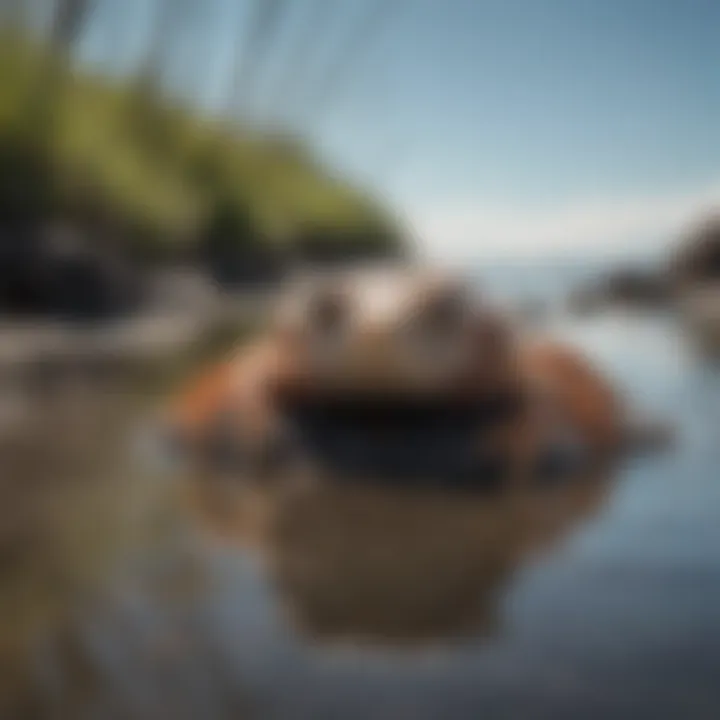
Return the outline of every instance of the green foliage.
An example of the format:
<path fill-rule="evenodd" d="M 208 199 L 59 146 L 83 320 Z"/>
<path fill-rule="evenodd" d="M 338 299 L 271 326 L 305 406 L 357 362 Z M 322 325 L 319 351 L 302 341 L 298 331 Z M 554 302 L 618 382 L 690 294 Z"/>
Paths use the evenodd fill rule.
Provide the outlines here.
<path fill-rule="evenodd" d="M 371 198 L 337 179 L 315 162 L 299 142 L 264 136 L 246 129 L 201 116 L 189 108 L 161 102 L 150 86 L 140 81 L 123 84 L 76 71 L 65 72 L 59 60 L 26 41 L 5 38 L 0 49 L 0 208 L 24 206 L 37 212 L 53 212 L 81 216 L 98 207 L 142 249 L 172 254 L 222 234 L 239 243 L 294 243 L 310 229 L 343 245 L 364 232 L 393 247 L 399 244 L 395 224 Z"/>

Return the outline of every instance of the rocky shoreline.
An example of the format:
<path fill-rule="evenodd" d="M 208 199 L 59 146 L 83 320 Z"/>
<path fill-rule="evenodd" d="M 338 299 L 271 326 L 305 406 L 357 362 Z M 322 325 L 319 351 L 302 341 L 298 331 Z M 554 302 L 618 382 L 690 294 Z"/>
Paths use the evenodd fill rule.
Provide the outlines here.
<path fill-rule="evenodd" d="M 713 353 L 720 351 L 720 215 L 704 221 L 679 241 L 674 249 L 653 268 L 619 267 L 592 282 L 574 289 L 567 298 L 568 309 L 575 314 L 586 315 L 609 309 L 663 311 L 672 312 L 692 339 L 700 347 Z"/>

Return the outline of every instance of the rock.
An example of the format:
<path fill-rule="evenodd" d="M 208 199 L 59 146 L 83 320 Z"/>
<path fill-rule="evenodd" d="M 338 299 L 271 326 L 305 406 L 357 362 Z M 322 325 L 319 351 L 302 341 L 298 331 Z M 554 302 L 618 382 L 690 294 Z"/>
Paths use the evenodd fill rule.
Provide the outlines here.
<path fill-rule="evenodd" d="M 679 294 L 677 304 L 678 315 L 683 327 L 697 347 L 706 355 L 714 357 L 720 357 L 720 282 L 716 283 L 708 283 L 692 288 L 685 288 Z"/>
<path fill-rule="evenodd" d="M 672 255 L 668 264 L 668 274 L 674 285 L 681 290 L 690 286 L 720 283 L 720 213 L 699 224 L 683 241 L 678 248 Z"/>
<path fill-rule="evenodd" d="M 579 288 L 572 293 L 568 301 L 571 311 L 578 314 L 585 314 L 604 308 L 612 307 L 635 308 L 648 308 L 653 309 L 667 306 L 671 299 L 671 285 L 664 273 L 656 271 L 621 267 L 593 284 Z"/>

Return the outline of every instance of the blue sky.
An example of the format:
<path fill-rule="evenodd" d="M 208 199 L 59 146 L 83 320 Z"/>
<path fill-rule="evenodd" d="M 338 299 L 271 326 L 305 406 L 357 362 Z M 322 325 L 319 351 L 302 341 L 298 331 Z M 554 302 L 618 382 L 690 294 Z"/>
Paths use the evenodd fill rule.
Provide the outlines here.
<path fill-rule="evenodd" d="M 435 255 L 456 258 L 572 251 L 605 252 L 662 242 L 720 199 L 720 2 L 716 0 L 384 0 L 396 8 L 382 17 L 372 43 L 355 59 L 351 46 L 353 21 L 373 6 L 373 0 L 289 0 L 294 9 L 270 50 L 263 74 L 249 86 L 248 109 L 262 114 L 289 114 L 293 122 L 310 135 L 331 162 L 373 186 L 408 216 L 424 249 Z M 200 89 L 203 102 L 216 105 L 228 86 L 232 61 L 231 40 L 250 1 L 210 0 L 199 22 L 212 27 L 211 43 L 195 57 L 212 71 Z M 310 90 L 326 68 L 325 57 L 340 58 L 347 46 L 349 87 L 326 104 Z M 312 20 L 313 6 L 328 23 L 325 38 L 309 45 L 310 52 L 293 53 L 293 38 L 302 37 L 303 22 Z"/>

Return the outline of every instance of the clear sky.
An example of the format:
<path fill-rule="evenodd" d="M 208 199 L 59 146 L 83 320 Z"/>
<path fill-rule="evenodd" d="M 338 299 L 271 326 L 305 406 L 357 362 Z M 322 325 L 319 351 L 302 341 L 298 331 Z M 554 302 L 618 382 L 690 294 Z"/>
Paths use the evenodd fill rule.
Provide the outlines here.
<path fill-rule="evenodd" d="M 374 186 L 409 217 L 424 247 L 434 254 L 453 258 L 539 254 L 558 251 L 601 252 L 661 243 L 698 213 L 720 201 L 720 0 L 383 0 L 395 10 L 381 15 L 372 44 L 362 38 L 362 52 L 353 51 L 351 26 L 374 0 L 289 0 L 293 11 L 269 52 L 264 74 L 251 85 L 254 111 L 288 113 L 320 145 L 330 161 Z M 209 1 L 203 22 L 215 23 L 212 46 L 202 53 L 204 61 L 216 63 L 211 82 L 202 86 L 204 100 L 211 104 L 227 89 L 232 56 L 230 41 L 242 21 L 233 0 Z M 342 59 L 344 47 L 348 58 L 340 74 L 349 81 L 348 89 L 323 104 L 323 96 L 303 91 L 303 77 L 313 78 L 313 67 L 323 68 L 323 54 Z M 328 23 L 324 38 L 302 45 L 302 23 L 313 24 L 313 7 Z"/>

